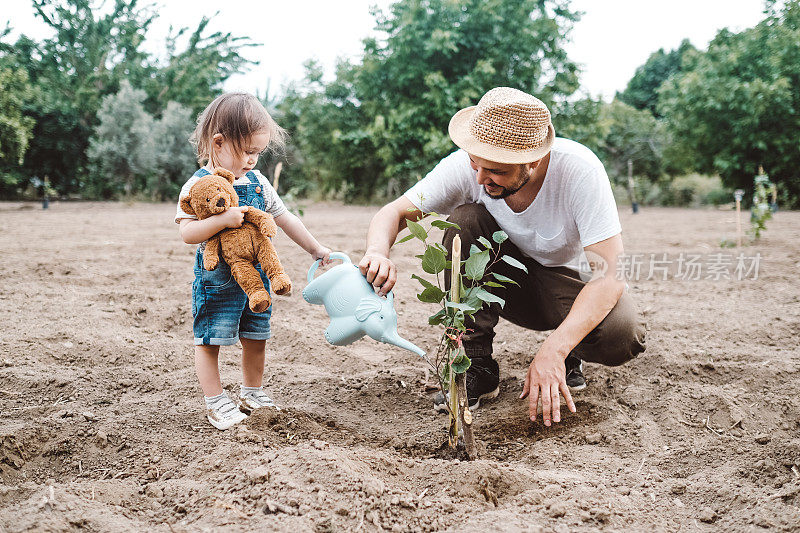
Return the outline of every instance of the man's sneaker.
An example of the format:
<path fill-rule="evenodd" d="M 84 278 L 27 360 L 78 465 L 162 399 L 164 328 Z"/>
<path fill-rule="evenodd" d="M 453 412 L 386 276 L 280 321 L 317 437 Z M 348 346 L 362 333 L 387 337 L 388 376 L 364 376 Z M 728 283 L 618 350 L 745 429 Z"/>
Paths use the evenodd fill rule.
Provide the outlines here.
<path fill-rule="evenodd" d="M 218 400 L 207 406 L 207 416 L 210 423 L 218 429 L 225 430 L 247 418 L 247 414 L 243 413 L 238 407 L 236 403 L 229 398 L 227 394 L 223 394 Z"/>
<path fill-rule="evenodd" d="M 499 392 L 499 367 L 497 362 L 490 357 L 472 358 L 472 363 L 466 372 L 466 386 L 469 406 L 471 410 L 476 409 L 480 406 L 480 401 L 485 400 L 492 399 L 498 396 Z M 445 394 L 440 391 L 434 396 L 434 410 L 442 412 L 447 412 L 448 408 L 449 394 Z"/>
<path fill-rule="evenodd" d="M 279 409 L 268 395 L 260 388 L 259 389 L 240 392 L 239 401 L 239 409 L 249 415 L 253 410 L 265 407 L 270 407 L 279 410 Z"/>
<path fill-rule="evenodd" d="M 583 365 L 581 360 L 575 356 L 569 355 L 565 360 L 566 383 L 572 393 L 582 390 L 586 387 L 586 381 L 582 371 L 583 369 Z"/>

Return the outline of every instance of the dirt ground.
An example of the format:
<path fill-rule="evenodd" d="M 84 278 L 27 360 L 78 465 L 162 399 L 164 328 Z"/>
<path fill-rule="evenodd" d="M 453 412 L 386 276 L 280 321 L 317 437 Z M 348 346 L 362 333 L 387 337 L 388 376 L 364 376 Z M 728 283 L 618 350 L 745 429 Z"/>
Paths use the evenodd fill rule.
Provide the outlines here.
<path fill-rule="evenodd" d="M 589 386 L 577 399 L 577 411 L 550 429 L 530 422 L 520 394 L 525 369 L 546 334 L 526 331 L 501 321 L 495 351 L 501 366 L 501 395 L 474 413 L 482 458 L 474 462 L 446 461 L 436 449 L 444 442 L 446 417 L 433 413 L 423 360 L 411 353 L 367 339 L 343 348 L 326 344 L 322 334 L 328 322 L 322 307 L 306 304 L 300 294 L 310 262 L 308 256 L 281 234 L 275 244 L 295 287 L 293 296 L 276 298 L 265 380 L 267 391 L 285 409 L 256 413 L 235 429 L 223 433 L 208 425 L 193 367 L 190 290 L 194 247 L 183 244 L 173 221 L 174 205 L 55 203 L 46 211 L 33 204 L 3 203 L 0 212 L 0 531 L 251 531 L 589 531 L 798 530 L 800 526 L 800 287 L 800 212 L 778 212 L 759 243 L 740 250 L 749 259 L 760 253 L 758 278 L 737 279 L 730 264 L 731 280 L 713 273 L 714 253 L 738 254 L 719 247 L 720 239 L 734 237 L 732 211 L 645 208 L 637 215 L 621 212 L 626 251 L 645 254 L 641 278 L 630 280 L 630 290 L 649 321 L 648 350 L 624 367 L 585 366 Z M 322 243 L 360 259 L 367 226 L 376 208 L 319 204 L 306 207 L 304 221 Z M 425 319 L 434 310 L 414 298 L 416 283 L 409 279 L 419 249 L 411 242 L 397 247 L 394 257 L 401 271 L 396 297 L 401 334 L 425 349 L 434 348 L 437 334 Z M 676 261 L 681 254 L 702 255 L 702 279 L 680 279 L 676 270 L 647 279 L 650 252 Z M 222 349 L 221 368 L 225 388 L 235 393 L 241 378 L 237 347 Z"/>

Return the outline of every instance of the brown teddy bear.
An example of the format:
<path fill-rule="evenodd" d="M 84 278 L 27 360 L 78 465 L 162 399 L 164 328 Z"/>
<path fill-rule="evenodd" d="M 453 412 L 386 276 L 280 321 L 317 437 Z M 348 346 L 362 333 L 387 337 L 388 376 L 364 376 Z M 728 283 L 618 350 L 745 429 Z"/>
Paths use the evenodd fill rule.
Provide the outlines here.
<path fill-rule="evenodd" d="M 271 306 L 271 299 L 255 266 L 258 262 L 269 279 L 274 292 L 281 295 L 289 293 L 291 289 L 291 283 L 281 264 L 269 237 L 276 236 L 277 227 L 271 215 L 251 206 L 244 214 L 244 222 L 240 228 L 226 228 L 207 240 L 203 256 L 204 269 L 211 271 L 217 267 L 220 255 L 230 267 L 233 277 L 248 296 L 250 309 L 256 312 L 263 312 Z M 194 214 L 201 220 L 223 212 L 230 207 L 238 206 L 238 195 L 233 186 L 235 175 L 224 168 L 216 168 L 213 173 L 200 178 L 191 188 L 188 196 L 181 199 L 181 208 L 188 214 Z"/>

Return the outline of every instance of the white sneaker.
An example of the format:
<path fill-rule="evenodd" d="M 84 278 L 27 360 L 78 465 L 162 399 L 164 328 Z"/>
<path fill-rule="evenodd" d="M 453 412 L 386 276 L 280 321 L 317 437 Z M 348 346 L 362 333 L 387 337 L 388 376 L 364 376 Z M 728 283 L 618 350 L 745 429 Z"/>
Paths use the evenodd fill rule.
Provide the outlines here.
<path fill-rule="evenodd" d="M 240 392 L 239 401 L 239 409 L 249 414 L 251 412 L 256 409 L 267 407 L 275 408 L 277 410 L 281 410 L 262 389 L 259 389 L 255 391 Z"/>
<path fill-rule="evenodd" d="M 239 410 L 238 406 L 226 395 L 210 406 L 207 406 L 207 416 L 210 423 L 219 430 L 225 430 L 247 418 L 247 414 Z"/>

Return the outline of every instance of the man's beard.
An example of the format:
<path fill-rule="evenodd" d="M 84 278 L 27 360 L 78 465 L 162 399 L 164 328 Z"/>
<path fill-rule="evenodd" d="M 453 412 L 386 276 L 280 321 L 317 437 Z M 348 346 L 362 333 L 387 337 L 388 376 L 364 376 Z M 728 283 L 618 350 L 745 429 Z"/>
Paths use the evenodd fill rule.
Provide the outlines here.
<path fill-rule="evenodd" d="M 490 193 L 484 188 L 490 198 L 498 200 L 500 199 L 504 199 L 516 193 L 528 183 L 530 179 L 530 175 L 522 169 L 520 173 L 524 176 L 519 183 L 515 187 L 509 188 L 505 187 L 501 187 L 502 191 L 498 194 L 494 194 Z"/>

